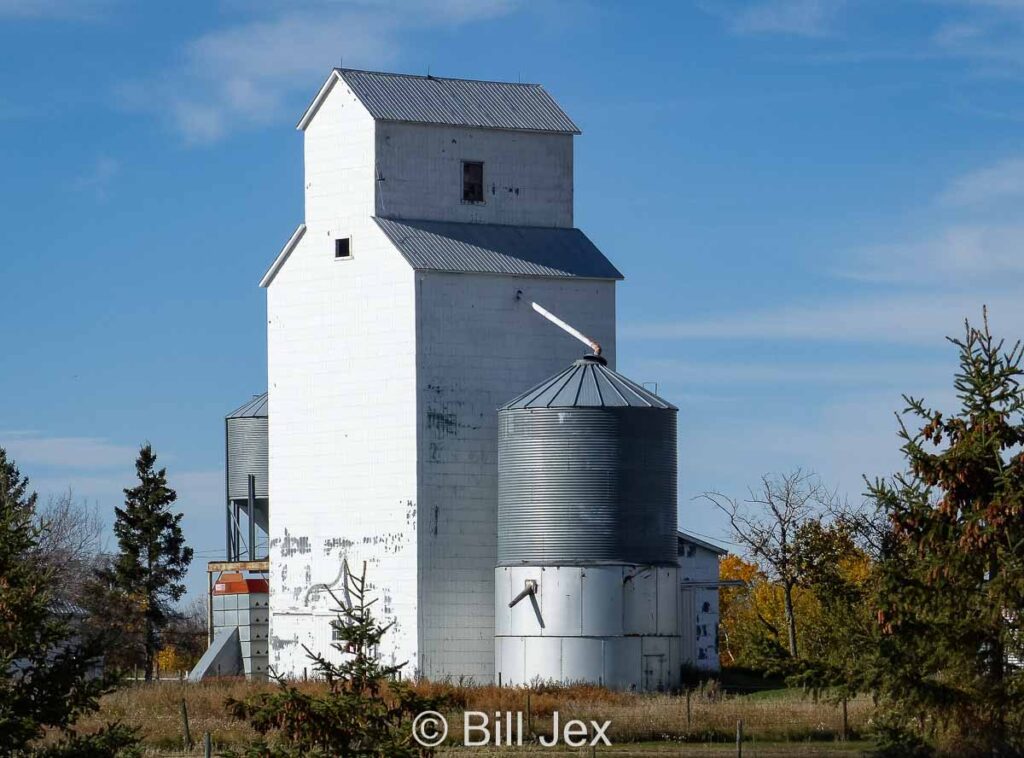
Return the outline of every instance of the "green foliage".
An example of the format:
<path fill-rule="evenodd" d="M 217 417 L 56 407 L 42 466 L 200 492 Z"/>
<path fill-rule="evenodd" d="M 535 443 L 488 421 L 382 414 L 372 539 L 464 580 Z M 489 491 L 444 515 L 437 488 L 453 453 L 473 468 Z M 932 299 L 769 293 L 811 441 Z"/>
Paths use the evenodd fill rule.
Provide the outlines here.
<path fill-rule="evenodd" d="M 871 733 L 876 745 L 869 754 L 875 758 L 929 758 L 935 754 L 934 748 L 925 741 L 917 729 L 907 717 L 897 711 L 889 710 L 880 710 L 873 718 L 871 724 Z"/>
<path fill-rule="evenodd" d="M 96 739 L 79 737 L 68 730 L 81 714 L 98 709 L 98 698 L 113 687 L 113 678 L 96 674 L 102 650 L 94 639 L 81 639 L 62 612 L 53 591 L 53 570 L 39 555 L 38 547 L 43 526 L 35 525 L 36 494 L 30 492 L 28 482 L 0 447 L 0 755 L 57 754 L 32 749 L 47 727 L 66 730 L 67 754 L 109 756 L 132 744 L 129 734 L 114 726 L 110 734 L 119 740 L 107 742 L 106 753 Z M 93 750 L 87 753 L 84 740 L 92 740 Z"/>
<path fill-rule="evenodd" d="M 780 661 L 774 669 L 786 674 L 789 685 L 802 687 L 817 696 L 836 701 L 849 698 L 867 689 L 863 674 L 863 661 L 871 657 L 877 646 L 878 630 L 874 618 L 873 594 L 875 563 L 868 551 L 859 543 L 853 519 L 848 511 L 839 514 L 830 522 L 812 521 L 802 525 L 795 540 L 795 554 L 800 565 L 801 587 L 810 597 L 803 656 L 798 660 Z"/>
<path fill-rule="evenodd" d="M 38 750 L 33 754 L 38 758 L 109 758 L 113 756 L 120 758 L 135 758 L 143 754 L 139 744 L 137 729 L 121 724 L 110 724 L 93 733 L 85 735 L 70 732 L 59 742 Z"/>
<path fill-rule="evenodd" d="M 112 565 L 101 571 L 97 590 L 118 613 L 116 618 L 122 640 L 139 639 L 147 680 L 152 677 L 154 659 L 160 648 L 162 631 L 174 616 L 172 604 L 180 599 L 186 590 L 183 581 L 193 555 L 192 549 L 186 546 L 180 524 L 183 514 L 171 512 L 170 507 L 177 499 L 175 491 L 167 486 L 166 469 L 155 470 L 156 457 L 150 444 L 141 447 L 136 463 L 137 487 L 124 489 L 125 503 L 123 508 L 116 508 L 115 534 L 118 540 L 119 552 Z M 139 631 L 137 635 L 130 634 L 134 627 Z"/>
<path fill-rule="evenodd" d="M 1024 435 L 1024 393 L 1020 387 L 1022 351 L 1020 342 L 1007 349 L 990 335 L 986 316 L 982 329 L 966 324 L 964 339 L 950 340 L 959 350 L 959 367 L 954 384 L 961 407 L 949 417 L 908 396 L 904 415 L 916 419 L 914 430 L 901 421 L 902 449 L 909 467 L 905 473 L 870 484 L 869 493 L 891 525 L 881 544 L 876 603 L 879 640 L 865 677 L 877 695 L 907 712 L 925 714 L 971 741 L 974 750 L 989 755 L 1013 755 L 1024 751 L 1024 679 L 1016 662 L 1024 658 L 1021 610 L 1024 606 Z"/>
<path fill-rule="evenodd" d="M 722 633 L 726 665 L 746 665 L 769 674 L 785 677 L 789 685 L 799 687 L 832 700 L 846 699 L 863 690 L 860 662 L 872 651 L 877 633 L 872 602 L 872 577 L 874 562 L 869 551 L 860 542 L 855 512 L 836 506 L 836 512 L 826 519 L 807 518 L 794 525 L 788 547 L 793 578 L 792 603 L 798 623 L 799 657 L 792 656 L 788 648 L 784 588 L 753 565 L 731 555 L 721 561 L 722 579 L 741 579 L 746 584 L 741 588 L 724 588 L 721 593 Z"/>
<path fill-rule="evenodd" d="M 392 625 L 380 626 L 373 617 L 371 607 L 374 601 L 367 602 L 365 563 L 360 577 L 351 575 L 347 563 L 344 567 L 344 601 L 330 593 L 338 607 L 338 617 L 333 623 L 342 642 L 331 646 L 341 655 L 342 663 L 335 664 L 321 654 L 305 649 L 313 664 L 314 677 L 325 681 L 329 687 L 325 693 L 304 692 L 278 677 L 279 690 L 240 700 L 230 699 L 226 703 L 229 713 L 235 718 L 247 721 L 263 737 L 242 754 L 251 758 L 314 756 L 371 756 L 377 758 L 397 758 L 432 755 L 433 751 L 419 746 L 412 738 L 412 720 L 419 712 L 440 708 L 443 699 L 418 695 L 409 684 L 398 679 L 405 664 L 384 665 L 377 656 L 380 642 Z"/>

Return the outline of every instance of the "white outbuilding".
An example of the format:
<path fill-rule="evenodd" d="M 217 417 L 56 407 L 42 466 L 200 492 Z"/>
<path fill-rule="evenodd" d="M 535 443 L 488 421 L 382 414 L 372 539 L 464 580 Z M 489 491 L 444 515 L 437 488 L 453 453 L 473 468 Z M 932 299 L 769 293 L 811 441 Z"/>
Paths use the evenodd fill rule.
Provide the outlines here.
<path fill-rule="evenodd" d="M 721 557 L 727 554 L 727 550 L 687 532 L 677 531 L 680 595 L 681 663 L 701 671 L 717 671 L 721 667 L 718 652 L 719 606 L 719 590 L 722 585 L 720 581 L 719 562 Z"/>

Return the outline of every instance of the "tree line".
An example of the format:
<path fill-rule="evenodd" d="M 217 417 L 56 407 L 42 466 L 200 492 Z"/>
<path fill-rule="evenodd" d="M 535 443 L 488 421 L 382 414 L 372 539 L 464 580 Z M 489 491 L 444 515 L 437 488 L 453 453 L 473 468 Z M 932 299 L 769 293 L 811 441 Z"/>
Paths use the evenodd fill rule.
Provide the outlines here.
<path fill-rule="evenodd" d="M 190 638 L 188 619 L 175 607 L 186 591 L 183 581 L 193 555 L 179 526 L 183 515 L 172 510 L 176 495 L 149 444 L 144 444 L 135 463 L 137 484 L 124 490 L 124 505 L 115 509 L 116 553 L 104 553 L 101 549 L 103 525 L 97 510 L 75 500 L 69 491 L 41 506 L 27 479 L 2 447 L 0 451 L 0 755 L 80 756 L 131 755 L 137 752 L 138 734 L 123 725 L 111 724 L 97 733 L 82 735 L 73 728 L 81 714 L 99 709 L 99 697 L 117 687 L 127 669 L 141 667 L 147 680 L 154 676 L 159 652 L 179 636 Z M 47 732 L 58 732 L 59 740 L 41 741 Z M 205 639 L 189 643 L 205 648 Z"/>
<path fill-rule="evenodd" d="M 874 722 L 883 755 L 926 755 L 938 749 L 949 755 L 1024 755 L 1024 491 L 1024 398 L 1021 342 L 1007 343 L 992 336 L 985 313 L 981 327 L 965 323 L 964 337 L 950 339 L 959 361 L 953 382 L 959 406 L 948 415 L 907 394 L 897 420 L 904 470 L 891 476 L 865 480 L 865 501 L 852 505 L 824 486 L 819 477 L 802 471 L 764 477 L 743 501 L 710 491 L 704 496 L 724 512 L 745 555 L 723 558 L 722 578 L 743 580 L 744 587 L 722 589 L 720 651 L 723 665 L 749 667 L 780 676 L 818 696 L 842 699 L 869 693 L 879 707 Z"/>

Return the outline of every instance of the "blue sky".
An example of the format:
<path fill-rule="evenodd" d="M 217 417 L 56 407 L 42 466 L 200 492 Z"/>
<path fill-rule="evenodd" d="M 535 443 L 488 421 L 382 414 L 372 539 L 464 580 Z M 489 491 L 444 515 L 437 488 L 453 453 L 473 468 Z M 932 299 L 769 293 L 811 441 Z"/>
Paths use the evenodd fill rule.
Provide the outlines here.
<path fill-rule="evenodd" d="M 220 557 L 223 544 L 223 414 L 265 387 L 264 297 L 256 282 L 302 216 L 301 137 L 293 125 L 332 65 L 543 83 L 584 130 L 576 152 L 576 221 L 628 277 L 619 290 L 619 368 L 639 381 L 652 381 L 681 408 L 681 523 L 712 538 L 728 537 L 721 517 L 693 496 L 712 488 L 740 496 L 762 473 L 804 466 L 858 500 L 862 474 L 886 474 L 899 465 L 893 413 L 906 391 L 949 407 L 954 355 L 942 340 L 988 303 L 994 330 L 1013 338 L 1024 332 L 1024 3 L 1019 0 L 781 0 L 632 3 L 441 0 L 428 1 L 131 3 L 114 0 L 0 0 L 0 312 L 6 333 L 0 357 L 0 438 L 44 496 L 71 487 L 109 516 L 129 483 L 138 443 L 152 441 L 180 495 L 188 538 L 198 552 L 189 587 L 201 592 L 204 561 Z"/>

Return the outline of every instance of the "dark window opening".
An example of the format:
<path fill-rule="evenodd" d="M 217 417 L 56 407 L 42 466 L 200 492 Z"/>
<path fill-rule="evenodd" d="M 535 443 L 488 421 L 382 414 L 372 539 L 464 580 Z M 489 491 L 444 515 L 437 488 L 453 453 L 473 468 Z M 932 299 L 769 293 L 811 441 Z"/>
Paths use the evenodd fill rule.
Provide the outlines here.
<path fill-rule="evenodd" d="M 351 257 L 351 242 L 350 238 L 335 239 L 335 259 L 346 259 Z"/>
<path fill-rule="evenodd" d="M 484 197 L 483 176 L 483 162 L 463 162 L 463 202 L 483 202 Z"/>

